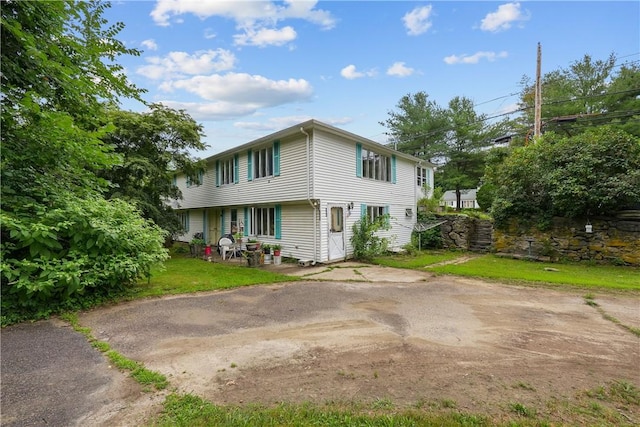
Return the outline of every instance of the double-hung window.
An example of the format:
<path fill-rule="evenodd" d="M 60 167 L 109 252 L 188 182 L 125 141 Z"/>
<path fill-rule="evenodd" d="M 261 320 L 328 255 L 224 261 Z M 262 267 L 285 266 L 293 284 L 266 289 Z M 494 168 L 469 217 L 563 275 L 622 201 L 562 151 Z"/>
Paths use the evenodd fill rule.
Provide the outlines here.
<path fill-rule="evenodd" d="M 275 239 L 281 239 L 281 234 L 282 210 L 281 205 L 276 205 L 271 207 L 247 207 L 244 212 L 245 222 L 245 235 L 250 236 L 264 236 L 275 237 Z"/>
<path fill-rule="evenodd" d="M 204 170 L 203 172 L 202 170 L 197 172 L 196 176 L 191 176 L 187 175 L 186 180 L 186 185 L 188 188 L 194 186 L 198 186 L 203 184 L 204 176 Z"/>
<path fill-rule="evenodd" d="M 189 211 L 184 211 L 186 212 L 182 212 L 178 213 L 178 215 L 182 228 L 185 232 L 189 232 Z"/>
<path fill-rule="evenodd" d="M 216 160 L 216 186 L 227 185 L 237 183 L 239 182 L 239 155 L 237 154 L 233 156 L 233 157 L 221 160 Z"/>
<path fill-rule="evenodd" d="M 417 185 L 420 187 L 427 186 L 431 185 L 429 183 L 429 178 L 428 169 L 420 166 L 418 166 L 417 169 Z"/>
<path fill-rule="evenodd" d="M 381 181 L 396 183 L 396 159 L 395 155 L 386 155 L 371 149 L 363 148 L 361 144 L 356 144 L 356 173 L 358 177 L 366 178 Z"/>
<path fill-rule="evenodd" d="M 280 175 L 280 141 L 274 141 L 272 145 L 260 148 L 248 150 L 247 156 L 248 172 L 247 177 L 249 182 L 255 179 L 278 176 Z"/>

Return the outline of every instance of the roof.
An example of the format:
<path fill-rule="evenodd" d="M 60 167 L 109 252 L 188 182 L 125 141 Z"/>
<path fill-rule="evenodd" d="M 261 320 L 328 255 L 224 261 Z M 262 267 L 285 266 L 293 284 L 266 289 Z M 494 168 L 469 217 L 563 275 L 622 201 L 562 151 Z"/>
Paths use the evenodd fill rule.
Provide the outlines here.
<path fill-rule="evenodd" d="M 232 153 L 275 140 L 299 134 L 304 130 L 306 132 L 313 130 L 321 130 L 339 136 L 354 140 L 368 146 L 375 146 L 377 150 L 393 154 L 397 156 L 417 163 L 421 163 L 430 166 L 436 166 L 425 160 L 419 158 L 390 148 L 375 141 L 313 119 L 306 121 L 265 136 L 259 138 L 244 144 L 213 155 L 205 159 L 208 162 L 214 159 L 226 156 Z"/>
<path fill-rule="evenodd" d="M 461 189 L 461 200 L 475 200 L 476 198 L 477 189 Z M 449 190 L 444 193 L 442 200 L 445 201 L 456 201 L 456 194 L 454 190 Z"/>

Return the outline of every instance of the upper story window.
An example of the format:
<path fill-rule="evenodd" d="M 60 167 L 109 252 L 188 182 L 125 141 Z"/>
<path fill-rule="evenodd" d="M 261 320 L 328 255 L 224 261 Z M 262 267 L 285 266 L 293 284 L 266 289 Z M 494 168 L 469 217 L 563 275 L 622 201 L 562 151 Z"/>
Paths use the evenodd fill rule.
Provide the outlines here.
<path fill-rule="evenodd" d="M 247 174 L 248 181 L 252 181 L 254 179 L 276 176 L 280 176 L 280 141 L 274 141 L 272 145 L 258 149 L 248 150 L 247 156 L 248 176 Z"/>
<path fill-rule="evenodd" d="M 203 184 L 204 175 L 204 171 L 199 171 L 195 176 L 191 176 L 187 175 L 186 180 L 186 185 L 188 188 L 194 186 L 198 186 Z"/>
<path fill-rule="evenodd" d="M 239 155 L 237 154 L 230 158 L 216 161 L 216 186 L 233 184 L 239 182 Z"/>
<path fill-rule="evenodd" d="M 360 177 L 389 182 L 396 183 L 396 155 L 385 155 L 370 149 L 363 148 L 361 144 L 356 144 L 356 175 Z"/>
<path fill-rule="evenodd" d="M 273 151 L 272 147 L 268 147 L 258 150 L 254 151 L 253 156 L 254 156 L 253 163 L 254 172 L 253 174 L 255 178 L 259 178 L 271 176 L 273 175 Z"/>
<path fill-rule="evenodd" d="M 430 185 L 429 180 L 429 173 L 428 169 L 420 166 L 418 166 L 417 169 L 417 184 L 419 187 L 428 186 Z"/>

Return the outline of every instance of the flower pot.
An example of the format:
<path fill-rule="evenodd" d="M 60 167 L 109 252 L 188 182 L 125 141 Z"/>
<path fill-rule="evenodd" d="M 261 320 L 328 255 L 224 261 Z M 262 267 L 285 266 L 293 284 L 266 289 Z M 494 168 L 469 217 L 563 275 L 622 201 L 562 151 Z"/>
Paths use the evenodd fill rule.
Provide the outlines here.
<path fill-rule="evenodd" d="M 281 250 L 279 249 L 274 249 L 274 256 L 280 256 L 281 254 Z"/>

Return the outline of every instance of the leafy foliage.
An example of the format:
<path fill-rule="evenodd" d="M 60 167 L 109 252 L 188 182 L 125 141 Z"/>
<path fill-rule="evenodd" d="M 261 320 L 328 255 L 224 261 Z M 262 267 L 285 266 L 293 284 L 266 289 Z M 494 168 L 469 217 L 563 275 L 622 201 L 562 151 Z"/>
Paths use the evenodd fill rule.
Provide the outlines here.
<path fill-rule="evenodd" d="M 104 118 L 104 103 L 115 103 L 123 96 L 139 99 L 142 91 L 129 83 L 115 60 L 121 55 L 138 55 L 136 50 L 128 49 L 115 37 L 124 26 L 119 23 L 108 27 L 102 15 L 109 4 L 98 1 L 76 2 L 46 2 L 6 1 L 1 8 L 1 58 L 2 99 L 1 122 L 3 145 L 1 172 L 2 207 L 1 284 L 3 323 L 31 316 L 40 317 L 64 307 L 79 306 L 113 294 L 147 272 L 152 264 L 165 258 L 166 254 L 160 243 L 164 237 L 162 231 L 143 220 L 136 209 L 122 201 L 107 202 L 102 193 L 109 183 L 98 173 L 119 163 L 122 159 L 100 140 L 112 128 Z"/>
<path fill-rule="evenodd" d="M 354 252 L 353 255 L 355 259 L 364 260 L 369 260 L 386 252 L 387 251 L 389 242 L 387 238 L 378 236 L 377 232 L 390 229 L 389 219 L 389 215 L 385 214 L 377 217 L 373 220 L 369 219 L 368 215 L 365 215 L 352 226 L 353 233 L 351 240 Z"/>
<path fill-rule="evenodd" d="M 412 245 L 420 249 L 428 248 L 433 249 L 442 248 L 442 237 L 440 227 L 435 227 L 419 232 L 414 230 L 412 233 Z M 436 216 L 431 212 L 420 212 L 419 210 L 417 217 L 418 223 L 425 223 L 436 220 Z"/>
<path fill-rule="evenodd" d="M 590 55 L 585 55 L 581 60 L 572 62 L 569 67 L 551 71 L 542 77 L 542 112 L 543 130 L 572 135 L 581 132 L 590 127 L 606 124 L 614 125 L 636 136 L 640 136 L 640 125 L 637 120 L 640 114 L 640 67 L 633 63 L 623 63 L 618 68 L 616 54 L 611 54 L 606 60 L 593 59 Z M 524 128 L 531 129 L 534 119 L 534 83 L 530 77 L 523 78 L 520 105 L 523 111 L 521 123 Z"/>
<path fill-rule="evenodd" d="M 68 195 L 51 208 L 36 204 L 25 206 L 24 210 L 32 210 L 33 215 L 11 212 L 2 212 L 2 242 L 1 246 L 2 298 L 3 323 L 17 320 L 26 316 L 42 317 L 64 308 L 70 308 L 80 303 L 82 299 L 98 299 L 116 294 L 148 274 L 152 265 L 167 258 L 167 253 L 163 246 L 163 233 L 153 224 L 141 218 L 138 212 L 128 203 L 118 200 L 108 201 L 100 197 L 84 199 Z"/>
<path fill-rule="evenodd" d="M 609 214 L 627 206 L 632 206 L 640 202 L 640 141 L 632 135 L 608 126 L 594 128 L 573 137 L 564 137 L 551 133 L 545 135 L 535 144 L 515 150 L 511 156 L 488 177 L 489 183 L 496 187 L 496 195 L 492 208 L 492 212 L 497 224 L 503 224 L 511 217 L 530 218 L 549 218 L 554 215 L 569 217 Z"/>
<path fill-rule="evenodd" d="M 150 106 L 150 111 L 142 113 L 115 110 L 111 110 L 106 117 L 114 126 L 112 130 L 102 136 L 101 140 L 121 156 L 122 161 L 110 168 L 102 170 L 99 175 L 110 181 L 111 185 L 105 195 L 110 198 L 117 197 L 134 203 L 141 211 L 144 217 L 152 220 L 171 235 L 180 233 L 182 227 L 176 212 L 164 202 L 168 199 L 180 199 L 181 195 L 178 189 L 173 183 L 174 171 L 178 169 L 193 176 L 203 165 L 190 155 L 189 150 L 200 150 L 207 147 L 200 139 L 203 135 L 201 125 L 197 124 L 186 112 L 156 104 Z"/>

